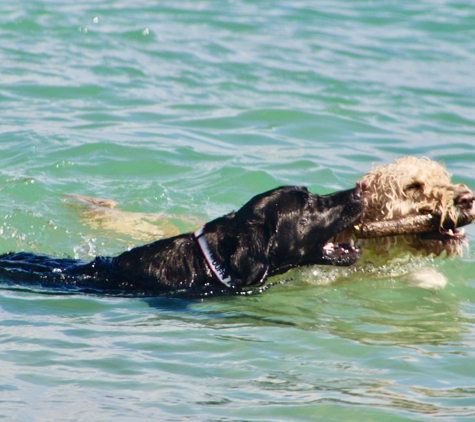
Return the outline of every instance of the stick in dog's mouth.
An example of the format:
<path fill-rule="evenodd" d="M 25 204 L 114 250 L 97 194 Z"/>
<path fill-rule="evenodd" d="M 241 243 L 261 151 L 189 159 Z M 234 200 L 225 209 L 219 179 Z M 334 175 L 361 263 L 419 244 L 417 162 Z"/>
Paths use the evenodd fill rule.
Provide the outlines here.
<path fill-rule="evenodd" d="M 356 238 L 365 239 L 390 236 L 413 234 L 417 234 L 423 239 L 436 239 L 444 241 L 460 238 L 460 240 L 465 238 L 464 229 L 459 231 L 458 228 L 469 224 L 475 219 L 475 215 L 461 215 L 455 223 L 451 220 L 445 220 L 442 225 L 439 217 L 429 214 L 426 215 L 414 215 L 398 219 L 390 220 L 385 220 L 361 223 L 354 226 L 353 231 Z"/>

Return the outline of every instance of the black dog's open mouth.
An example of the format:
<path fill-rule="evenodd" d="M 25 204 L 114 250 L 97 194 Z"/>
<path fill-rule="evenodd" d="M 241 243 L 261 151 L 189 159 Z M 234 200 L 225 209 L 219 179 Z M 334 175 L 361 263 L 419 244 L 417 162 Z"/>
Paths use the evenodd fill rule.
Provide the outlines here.
<path fill-rule="evenodd" d="M 339 266 L 348 266 L 354 264 L 361 256 L 362 252 L 359 246 L 346 243 L 337 243 L 327 242 L 322 249 L 323 253 L 322 257 L 325 263 L 332 265 Z"/>

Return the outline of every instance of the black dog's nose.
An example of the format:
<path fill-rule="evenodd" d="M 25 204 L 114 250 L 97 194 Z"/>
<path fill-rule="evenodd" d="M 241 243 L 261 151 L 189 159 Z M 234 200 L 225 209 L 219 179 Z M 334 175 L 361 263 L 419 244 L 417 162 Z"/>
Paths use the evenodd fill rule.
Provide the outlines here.
<path fill-rule="evenodd" d="M 362 191 L 358 184 L 355 188 L 353 196 L 356 201 L 358 201 L 362 200 Z"/>
<path fill-rule="evenodd" d="M 474 194 L 471 192 L 466 192 L 459 195 L 455 198 L 455 205 L 460 208 L 467 209 L 471 209 L 473 205 L 473 203 L 475 199 Z"/>

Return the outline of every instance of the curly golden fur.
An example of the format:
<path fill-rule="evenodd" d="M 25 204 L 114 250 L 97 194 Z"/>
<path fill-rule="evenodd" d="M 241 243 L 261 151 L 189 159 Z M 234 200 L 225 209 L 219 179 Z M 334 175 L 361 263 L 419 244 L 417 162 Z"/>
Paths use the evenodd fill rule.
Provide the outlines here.
<path fill-rule="evenodd" d="M 444 251 L 448 255 L 459 255 L 467 244 L 467 240 L 461 231 L 447 229 L 447 222 L 453 222 L 451 226 L 455 227 L 457 220 L 464 216 L 473 216 L 475 212 L 473 205 L 474 194 L 468 187 L 462 184 L 452 184 L 451 175 L 442 164 L 428 159 L 409 156 L 398 159 L 393 163 L 383 166 L 373 166 L 372 170 L 363 176 L 359 183 L 363 191 L 365 209 L 362 221 L 367 222 L 398 219 L 404 217 L 421 214 L 429 214 L 440 218 L 439 232 L 431 236 L 409 235 L 393 236 L 360 241 L 367 248 L 371 248 L 381 252 L 387 250 L 391 247 L 398 246 L 413 253 L 441 255 Z"/>

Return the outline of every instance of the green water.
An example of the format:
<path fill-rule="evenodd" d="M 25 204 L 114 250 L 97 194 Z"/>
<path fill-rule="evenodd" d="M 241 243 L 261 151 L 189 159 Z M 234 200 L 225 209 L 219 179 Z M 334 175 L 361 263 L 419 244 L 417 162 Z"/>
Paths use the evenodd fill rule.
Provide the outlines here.
<path fill-rule="evenodd" d="M 97 254 L 112 255 L 145 241 L 138 236 L 103 224 L 92 225 L 83 206 L 65 195 L 76 194 L 116 200 L 122 210 L 139 213 L 163 213 L 198 224 L 237 208 L 255 194 L 282 184 L 306 185 L 319 194 L 349 188 L 375 163 L 388 163 L 401 156 L 416 155 L 444 161 L 456 181 L 475 188 L 475 7 L 472 2 L 264 1 L 233 0 L 130 2 L 118 0 L 73 2 L 65 1 L 2 2 L 0 6 L 0 252 L 25 250 L 88 259 Z M 320 270 L 292 271 L 293 282 L 275 286 L 261 295 L 200 301 L 119 299 L 90 296 L 66 296 L 0 289 L 0 418 L 10 421 L 382 421 L 475 420 L 475 289 L 474 226 L 466 231 L 473 245 L 463 258 L 430 263 L 448 278 L 448 286 L 437 294 L 408 285 L 402 277 L 376 276 L 359 271 L 327 285 Z"/>

